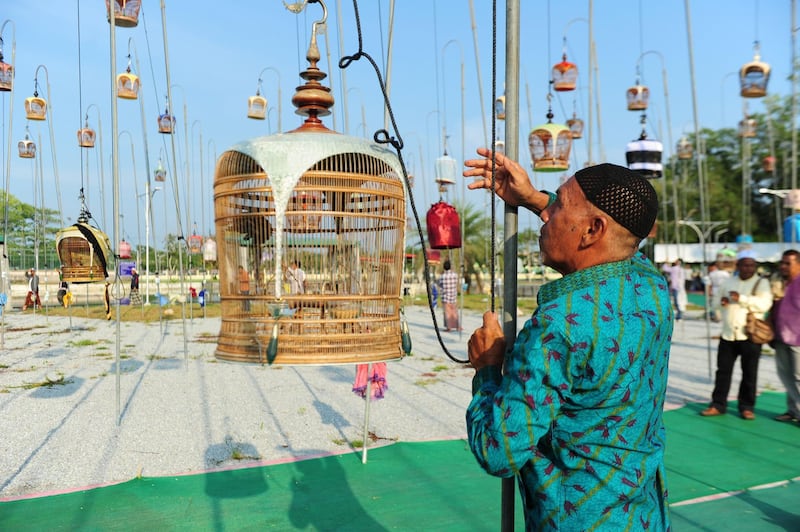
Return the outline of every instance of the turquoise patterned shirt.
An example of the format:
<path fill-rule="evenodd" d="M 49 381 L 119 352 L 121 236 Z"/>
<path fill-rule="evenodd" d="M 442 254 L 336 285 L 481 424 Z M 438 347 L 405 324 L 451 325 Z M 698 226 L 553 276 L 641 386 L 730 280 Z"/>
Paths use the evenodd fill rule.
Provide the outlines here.
<path fill-rule="evenodd" d="M 638 252 L 632 259 L 584 269 L 542 286 L 538 296 L 538 307 L 518 336 L 512 352 L 506 356 L 504 375 L 497 366 L 481 368 L 473 380 L 473 398 L 466 414 L 470 446 L 480 465 L 489 473 L 500 477 L 517 476 L 528 530 L 669 530 L 664 464 L 665 433 L 662 414 L 668 374 L 668 361 L 673 324 L 672 307 L 664 277 L 644 255 Z"/>

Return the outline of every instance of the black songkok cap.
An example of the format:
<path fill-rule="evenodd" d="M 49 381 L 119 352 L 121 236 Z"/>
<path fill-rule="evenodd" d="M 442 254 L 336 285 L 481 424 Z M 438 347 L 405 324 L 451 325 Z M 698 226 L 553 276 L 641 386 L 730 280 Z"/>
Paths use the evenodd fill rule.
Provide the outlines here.
<path fill-rule="evenodd" d="M 618 165 L 604 163 L 582 169 L 575 173 L 574 177 L 590 202 L 613 218 L 617 222 L 636 236 L 642 239 L 646 238 L 652 229 L 658 215 L 658 198 L 655 190 L 648 180 L 632 170 Z"/>

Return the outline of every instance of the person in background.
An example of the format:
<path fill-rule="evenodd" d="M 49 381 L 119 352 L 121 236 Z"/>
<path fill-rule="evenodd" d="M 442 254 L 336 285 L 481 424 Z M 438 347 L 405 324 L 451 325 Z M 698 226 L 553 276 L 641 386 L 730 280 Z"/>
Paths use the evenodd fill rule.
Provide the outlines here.
<path fill-rule="evenodd" d="M 670 292 L 675 308 L 675 320 L 681 320 L 685 311 L 687 302 L 686 286 L 686 275 L 681 258 L 676 260 L 670 265 L 664 263 L 662 270 L 669 275 Z"/>
<path fill-rule="evenodd" d="M 491 475 L 518 478 L 527 530 L 637 530 L 664 531 L 669 529 L 664 458 L 665 434 L 663 412 L 673 320 L 669 289 L 663 275 L 638 249 L 640 242 L 652 233 L 658 212 L 658 197 L 652 185 L 644 177 L 622 166 L 603 164 L 581 169 L 559 187 L 557 194 L 536 190 L 520 163 L 481 147 L 478 152 L 482 159 L 467 160 L 464 176 L 480 178 L 468 186 L 471 190 L 492 188 L 492 157 L 495 161 L 495 191 L 508 205 L 528 208 L 543 220 L 539 241 L 543 263 L 564 276 L 542 286 L 538 294 L 538 306 L 509 351 L 496 313 L 488 312 L 468 343 L 469 358 L 476 371 L 472 384 L 473 396 L 466 415 L 469 444 L 479 464 Z"/>
<path fill-rule="evenodd" d="M 130 291 L 130 300 L 131 304 L 136 305 L 141 305 L 142 301 L 139 293 L 140 281 L 138 272 L 136 268 L 132 266 L 131 270 Z"/>
<path fill-rule="evenodd" d="M 250 303 L 249 299 L 250 289 L 250 278 L 248 273 L 246 269 L 240 264 L 238 268 L 238 273 L 239 293 L 243 296 L 245 296 L 242 302 L 242 310 L 246 311 L 250 311 Z"/>
<path fill-rule="evenodd" d="M 780 379 L 786 390 L 787 411 L 774 419 L 784 422 L 800 423 L 800 252 L 792 249 L 784 252 L 779 265 L 779 270 L 785 282 L 783 297 L 774 303 L 772 315 L 776 336 L 773 345 L 775 353 L 777 372 Z"/>
<path fill-rule="evenodd" d="M 297 260 L 293 260 L 291 263 L 289 268 L 286 273 L 286 278 L 289 283 L 291 295 L 300 295 L 305 293 L 305 285 L 306 277 L 305 272 L 301 269 L 300 264 Z"/>
<path fill-rule="evenodd" d="M 716 262 L 709 265 L 708 277 L 709 289 L 710 315 L 711 320 L 719 323 L 721 316 L 719 301 L 721 296 L 720 291 L 722 286 L 730 277 L 730 273 L 726 270 L 720 268 Z"/>
<path fill-rule="evenodd" d="M 29 270 L 25 275 L 28 280 L 28 290 L 25 301 L 22 308 L 24 312 L 28 307 L 32 306 L 36 309 L 41 307 L 41 303 L 39 295 L 39 277 L 34 267 Z"/>
<path fill-rule="evenodd" d="M 717 355 L 717 367 L 711 404 L 699 413 L 704 417 L 726 414 L 728 398 L 735 361 L 740 358 L 742 377 L 738 394 L 738 407 L 741 417 L 746 420 L 754 420 L 757 389 L 757 375 L 762 346 L 749 340 L 745 331 L 748 311 L 763 315 L 771 308 L 772 296 L 769 280 L 756 275 L 757 265 L 754 252 L 750 250 L 742 250 L 737 256 L 737 275 L 733 276 L 721 286 L 719 304 L 721 308 L 722 327 Z"/>
<path fill-rule="evenodd" d="M 445 331 L 461 331 L 456 304 L 457 296 L 458 275 L 451 269 L 451 263 L 448 258 L 443 264 L 444 271 L 437 283 L 441 290 L 441 296 L 443 311 Z"/>
<path fill-rule="evenodd" d="M 71 297 L 66 297 L 69 292 L 69 284 L 62 276 L 59 283 L 59 287 L 57 291 L 57 300 L 64 308 L 68 308 L 71 302 Z M 63 271 L 59 273 L 63 276 Z"/>

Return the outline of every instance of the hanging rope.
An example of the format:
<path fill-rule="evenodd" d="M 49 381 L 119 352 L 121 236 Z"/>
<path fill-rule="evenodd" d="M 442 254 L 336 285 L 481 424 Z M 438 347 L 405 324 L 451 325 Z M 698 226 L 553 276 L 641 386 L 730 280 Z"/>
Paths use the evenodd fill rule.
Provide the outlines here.
<path fill-rule="evenodd" d="M 77 48 L 78 52 L 78 71 L 79 99 L 79 130 L 81 127 L 83 115 L 82 92 L 82 77 L 81 44 L 81 25 L 80 4 L 80 0 L 76 0 L 77 8 L 77 38 L 78 44 Z M 84 149 L 80 149 L 81 184 L 81 195 L 82 197 L 85 184 L 84 167 Z"/>
<path fill-rule="evenodd" d="M 363 58 L 369 62 L 375 72 L 391 124 L 396 137 L 391 136 L 387 130 L 383 128 L 376 130 L 373 136 L 373 141 L 380 144 L 390 144 L 395 149 L 400 163 L 404 181 L 408 192 L 410 205 L 416 224 L 423 251 L 423 261 L 427 295 L 431 314 L 438 341 L 446 356 L 456 363 L 468 363 L 469 361 L 456 358 L 446 347 L 442 338 L 432 303 L 432 296 L 430 272 L 430 267 L 425 246 L 425 239 L 418 213 L 413 197 L 406 167 L 402 154 L 402 150 L 404 146 L 389 99 L 379 66 L 369 54 L 363 51 L 363 39 L 357 0 L 353 0 L 358 43 L 358 51 L 352 55 L 344 55 L 339 62 L 339 67 L 344 70 L 352 63 Z"/>

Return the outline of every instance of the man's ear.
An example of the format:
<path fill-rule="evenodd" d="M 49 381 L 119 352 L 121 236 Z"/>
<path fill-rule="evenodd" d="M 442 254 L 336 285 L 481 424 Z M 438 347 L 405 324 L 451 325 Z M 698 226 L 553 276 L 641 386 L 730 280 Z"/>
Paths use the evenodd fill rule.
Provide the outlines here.
<path fill-rule="evenodd" d="M 582 236 L 581 243 L 584 248 L 593 245 L 604 237 L 609 228 L 609 220 L 604 216 L 599 214 L 590 217 L 588 223 Z"/>

